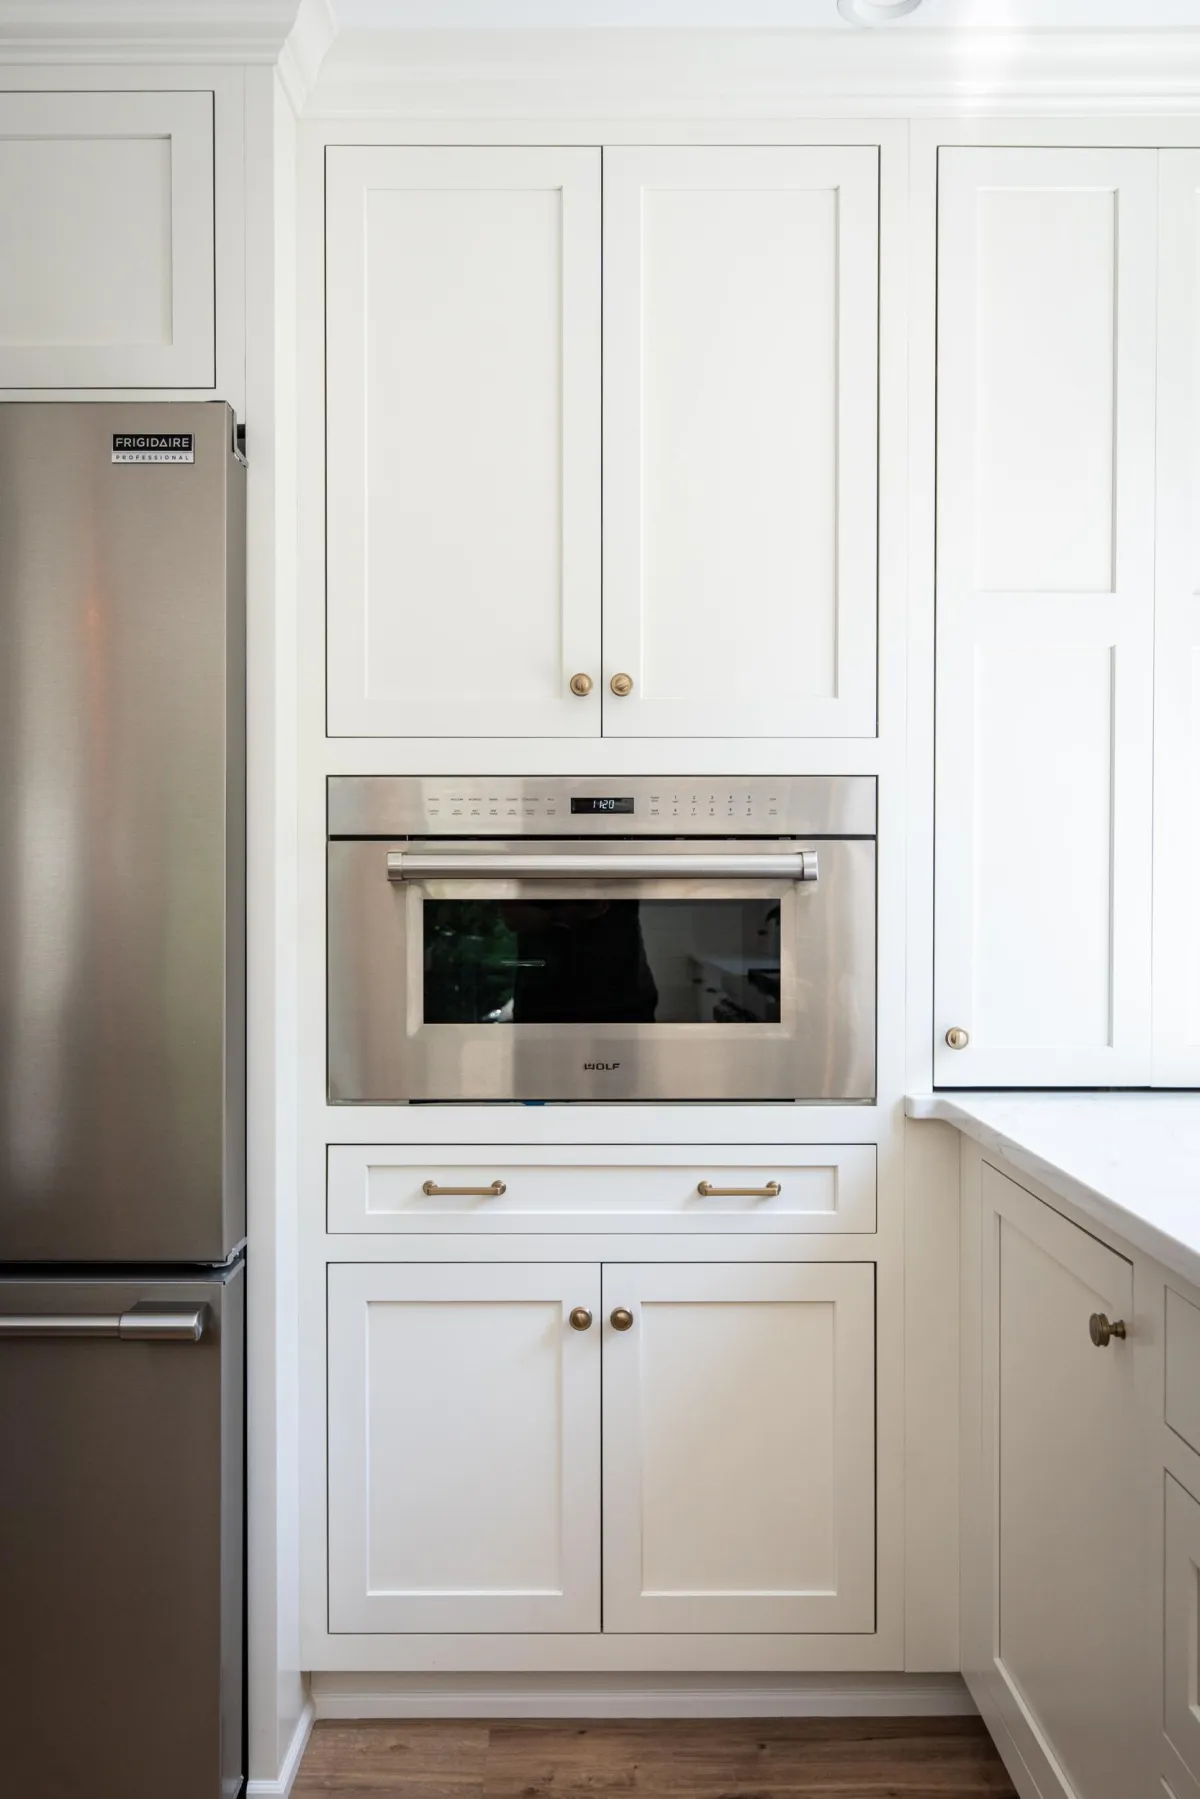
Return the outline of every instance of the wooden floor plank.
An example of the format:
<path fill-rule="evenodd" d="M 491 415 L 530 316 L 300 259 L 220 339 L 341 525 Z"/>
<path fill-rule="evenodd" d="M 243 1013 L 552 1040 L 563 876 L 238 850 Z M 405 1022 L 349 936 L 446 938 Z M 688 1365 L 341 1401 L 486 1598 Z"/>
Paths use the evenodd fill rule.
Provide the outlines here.
<path fill-rule="evenodd" d="M 293 1792 L 296 1799 L 344 1794 L 345 1799 L 878 1799 L 1017 1799 L 999 1758 L 977 1718 L 885 1719 L 563 1721 L 558 1720 L 322 1722 L 315 1729 Z"/>
<path fill-rule="evenodd" d="M 488 1749 L 489 1729 L 487 1724 L 393 1721 L 344 1723 L 324 1720 L 314 1728 L 293 1792 L 294 1799 L 315 1799 L 318 1795 L 343 1794 L 358 1799 L 472 1799 L 481 1794 Z"/>

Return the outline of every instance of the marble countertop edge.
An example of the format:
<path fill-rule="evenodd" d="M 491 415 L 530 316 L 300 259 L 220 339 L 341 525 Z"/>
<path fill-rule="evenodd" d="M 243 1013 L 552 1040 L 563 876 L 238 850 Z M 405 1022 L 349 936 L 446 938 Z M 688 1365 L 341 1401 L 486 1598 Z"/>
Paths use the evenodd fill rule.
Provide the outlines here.
<path fill-rule="evenodd" d="M 1092 1221 L 1200 1289 L 1200 1093 L 1129 1093 L 971 1092 L 958 1091 L 909 1095 L 905 1106 L 907 1117 L 951 1124 L 1067 1202 Z"/>

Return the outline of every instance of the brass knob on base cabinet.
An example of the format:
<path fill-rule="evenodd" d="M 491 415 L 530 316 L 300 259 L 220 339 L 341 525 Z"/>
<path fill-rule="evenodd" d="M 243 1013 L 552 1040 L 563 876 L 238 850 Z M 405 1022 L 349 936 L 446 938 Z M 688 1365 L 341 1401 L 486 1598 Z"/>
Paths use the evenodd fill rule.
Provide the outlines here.
<path fill-rule="evenodd" d="M 1092 1343 L 1097 1347 L 1106 1347 L 1112 1338 L 1126 1339 L 1128 1333 L 1124 1321 L 1110 1322 L 1104 1313 L 1091 1314 L 1089 1322 L 1089 1331 Z"/>
<path fill-rule="evenodd" d="M 619 1332 L 624 1332 L 631 1329 L 634 1321 L 632 1313 L 628 1309 L 622 1308 L 615 1308 L 610 1315 L 610 1322 L 613 1329 Z"/>
<path fill-rule="evenodd" d="M 569 1314 L 568 1321 L 572 1329 L 581 1332 L 589 1329 L 593 1321 L 593 1317 L 591 1311 L 584 1307 L 575 1307 Z"/>
<path fill-rule="evenodd" d="M 613 694 L 618 697 L 626 697 L 632 692 L 634 684 L 632 677 L 625 672 L 618 672 L 612 676 L 609 685 Z"/>
<path fill-rule="evenodd" d="M 592 691 L 593 685 L 592 678 L 587 674 L 582 672 L 572 676 L 569 683 L 571 692 L 578 697 L 585 697 Z"/>
<path fill-rule="evenodd" d="M 969 1042 L 969 1032 L 961 1027 L 953 1027 L 946 1032 L 945 1041 L 950 1048 L 957 1050 L 965 1049 Z"/>

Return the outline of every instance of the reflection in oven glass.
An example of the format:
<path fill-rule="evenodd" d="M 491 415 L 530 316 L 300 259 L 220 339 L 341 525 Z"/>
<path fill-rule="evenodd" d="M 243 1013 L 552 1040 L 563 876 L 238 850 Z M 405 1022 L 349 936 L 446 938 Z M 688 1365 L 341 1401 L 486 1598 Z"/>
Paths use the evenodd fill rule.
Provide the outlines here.
<path fill-rule="evenodd" d="M 692 900 L 524 899 L 509 901 L 428 899 L 424 903 L 424 1018 L 426 1023 L 775 1023 L 780 1021 L 780 902 L 763 899 Z"/>

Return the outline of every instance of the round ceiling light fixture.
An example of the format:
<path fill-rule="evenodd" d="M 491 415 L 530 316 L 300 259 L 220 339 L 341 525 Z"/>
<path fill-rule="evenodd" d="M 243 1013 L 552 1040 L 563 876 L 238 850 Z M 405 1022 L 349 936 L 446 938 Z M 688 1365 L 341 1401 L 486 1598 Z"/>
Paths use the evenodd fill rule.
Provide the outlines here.
<path fill-rule="evenodd" d="M 921 0 L 838 0 L 838 9 L 843 18 L 854 24 L 863 25 L 886 25 L 912 13 L 921 4 Z"/>

